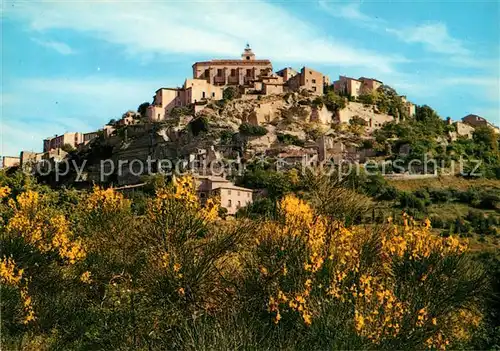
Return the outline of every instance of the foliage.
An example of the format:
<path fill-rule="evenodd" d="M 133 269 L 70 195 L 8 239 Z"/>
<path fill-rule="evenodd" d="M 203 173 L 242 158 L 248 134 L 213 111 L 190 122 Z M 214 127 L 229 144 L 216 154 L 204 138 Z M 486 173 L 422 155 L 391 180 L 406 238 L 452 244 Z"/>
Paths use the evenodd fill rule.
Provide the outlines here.
<path fill-rule="evenodd" d="M 305 143 L 304 140 L 300 139 L 298 136 L 289 134 L 281 134 L 281 133 L 277 135 L 277 140 L 281 143 L 285 144 L 290 145 L 300 146 L 303 147 Z"/>
<path fill-rule="evenodd" d="M 268 131 L 265 127 L 251 124 L 249 123 L 242 123 L 239 127 L 239 131 L 242 135 L 249 136 L 262 136 L 266 135 Z"/>
<path fill-rule="evenodd" d="M 223 94 L 223 100 L 229 101 L 232 100 L 237 97 L 237 90 L 233 87 L 228 87 L 224 89 Z"/>
<path fill-rule="evenodd" d="M 62 144 L 61 150 L 62 150 L 68 153 L 75 151 L 75 149 L 71 144 L 67 144 L 67 143 L 63 145 Z"/>
<path fill-rule="evenodd" d="M 194 111 L 192 107 L 184 106 L 176 106 L 169 112 L 169 116 L 175 119 L 183 116 L 188 116 L 193 115 Z"/>
<path fill-rule="evenodd" d="M 336 112 L 341 109 L 345 108 L 346 105 L 345 98 L 338 95 L 332 90 L 330 90 L 326 92 L 326 93 L 323 97 L 323 102 L 329 111 Z"/>
<path fill-rule="evenodd" d="M 351 125 L 366 126 L 367 124 L 367 122 L 362 118 L 358 116 L 353 116 L 349 122 Z"/>
<path fill-rule="evenodd" d="M 257 185 L 274 185 L 268 191 L 274 200 L 264 199 L 245 218 L 221 221 L 218 200 L 211 197 L 201 204 L 196 195 L 196 185 L 190 176 L 176 178 L 170 183 L 155 182 L 155 195 L 145 198 L 145 211 L 140 215 L 134 214 L 132 202 L 114 189 L 95 187 L 87 192 L 55 191 L 40 186 L 25 176 L 10 177 L 0 172 L 0 242 L 2 249 L 0 260 L 2 344 L 6 349 L 254 349 L 427 349 L 490 347 L 486 337 L 492 337 L 488 314 L 483 312 L 486 281 L 481 264 L 467 254 L 467 243 L 452 236 L 442 237 L 432 232 L 429 221 L 419 222 L 404 214 L 398 224 L 391 217 L 383 225 L 365 226 L 354 224 L 366 209 L 366 199 L 332 177 L 312 174 L 298 175 L 296 171 L 281 173 L 255 169 L 244 181 Z"/>
<path fill-rule="evenodd" d="M 208 132 L 210 128 L 209 123 L 207 118 L 203 116 L 196 118 L 189 122 L 188 127 L 191 132 L 194 136 L 198 136 L 202 133 L 204 133 Z"/>
<path fill-rule="evenodd" d="M 144 102 L 138 106 L 137 111 L 140 115 L 142 117 L 146 117 L 147 113 L 147 110 L 151 104 L 148 102 Z"/>

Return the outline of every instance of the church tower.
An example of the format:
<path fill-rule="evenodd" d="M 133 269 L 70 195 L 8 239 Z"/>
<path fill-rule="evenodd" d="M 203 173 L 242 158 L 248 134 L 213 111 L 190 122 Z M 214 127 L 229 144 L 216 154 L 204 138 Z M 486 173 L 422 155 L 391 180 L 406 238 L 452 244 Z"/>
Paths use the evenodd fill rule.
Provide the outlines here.
<path fill-rule="evenodd" d="M 247 43 L 246 47 L 244 50 L 244 51 L 241 56 L 242 58 L 242 60 L 247 60 L 245 61 L 251 60 L 255 60 L 255 55 L 250 47 L 248 43 Z"/>

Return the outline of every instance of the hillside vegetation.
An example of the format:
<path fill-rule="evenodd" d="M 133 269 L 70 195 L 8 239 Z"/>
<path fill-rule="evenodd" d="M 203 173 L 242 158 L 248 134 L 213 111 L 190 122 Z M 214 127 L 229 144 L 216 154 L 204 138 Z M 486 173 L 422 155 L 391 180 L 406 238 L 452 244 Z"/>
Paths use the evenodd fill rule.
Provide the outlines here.
<path fill-rule="evenodd" d="M 491 348 L 498 344 L 497 311 L 489 304 L 488 295 L 495 287 L 480 262 L 469 253 L 467 242 L 455 236 L 434 235 L 429 220 L 415 220 L 406 214 L 368 225 L 360 225 L 358 221 L 369 209 L 365 196 L 325 176 L 291 172 L 283 174 L 298 191 L 275 187 L 266 201 L 272 201 L 266 213 L 255 216 L 243 215 L 225 222 L 219 218 L 219 205 L 212 198 L 203 207 L 198 203 L 192 178 L 185 176 L 172 183 L 158 177 L 139 199 L 138 194 L 126 196 L 113 190 L 96 187 L 88 191 L 52 190 L 21 174 L 0 174 L 1 246 L 0 277 L 2 285 L 2 344 L 8 349 L 281 349 L 400 349 Z"/>

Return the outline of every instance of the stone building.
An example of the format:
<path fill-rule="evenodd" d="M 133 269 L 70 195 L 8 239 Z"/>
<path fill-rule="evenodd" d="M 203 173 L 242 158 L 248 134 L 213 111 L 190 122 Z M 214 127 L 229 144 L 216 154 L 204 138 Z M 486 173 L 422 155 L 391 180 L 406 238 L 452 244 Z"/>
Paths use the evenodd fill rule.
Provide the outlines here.
<path fill-rule="evenodd" d="M 218 86 L 228 86 L 232 85 L 243 86 L 250 86 L 263 75 L 269 75 L 273 69 L 270 60 L 257 60 L 248 44 L 241 55 L 241 59 L 214 59 L 209 61 L 197 62 L 193 64 L 193 78 L 206 80 L 209 83 Z"/>
<path fill-rule="evenodd" d="M 339 80 L 333 82 L 334 92 L 340 95 L 345 95 L 354 97 L 358 97 L 361 93 L 362 82 L 356 79 L 343 76 L 339 76 Z"/>
<path fill-rule="evenodd" d="M 356 98 L 360 95 L 364 94 L 368 94 L 373 91 L 377 90 L 379 87 L 383 85 L 383 82 L 372 78 L 361 77 L 358 79 L 356 79 L 344 76 L 339 76 L 339 80 L 334 81 L 333 85 L 335 93 L 342 95 L 347 95 Z"/>
<path fill-rule="evenodd" d="M 78 132 L 68 132 L 70 133 L 65 133 L 61 135 L 55 135 L 54 137 L 45 139 L 43 142 L 43 151 L 46 152 L 51 150 L 60 148 L 64 145 L 67 144 L 75 148 L 83 142 L 83 134 Z"/>
<path fill-rule="evenodd" d="M 4 156 L 2 159 L 2 167 L 0 168 L 5 168 L 14 167 L 20 165 L 20 157 L 8 156 Z"/>
<path fill-rule="evenodd" d="M 216 100 L 222 99 L 223 95 L 223 87 L 214 85 L 203 79 L 186 79 L 182 88 L 161 88 L 157 90 L 152 104 L 148 107 L 147 114 L 149 119 L 153 121 L 160 121 L 165 119 L 174 107 L 184 107 L 193 104 L 207 101 L 211 99 Z"/>
<path fill-rule="evenodd" d="M 299 73 L 291 67 L 286 67 L 276 72 L 276 74 L 282 77 L 284 82 L 286 82 Z"/>
<path fill-rule="evenodd" d="M 407 100 L 406 96 L 404 95 L 400 96 L 400 97 L 404 105 L 405 111 L 409 117 L 411 117 L 415 116 L 416 112 L 416 105 Z"/>
<path fill-rule="evenodd" d="M 248 188 L 238 187 L 225 178 L 214 176 L 195 176 L 195 180 L 197 185 L 197 192 L 201 202 L 203 203 L 208 197 L 214 197 L 218 198 L 221 207 L 223 207 L 227 209 L 229 215 L 234 215 L 239 209 L 253 203 L 253 190 Z"/>
<path fill-rule="evenodd" d="M 492 127 L 494 126 L 490 123 L 484 118 L 480 116 L 474 114 L 470 114 L 462 118 L 463 123 L 465 123 L 474 127 L 484 126 L 488 126 Z"/>
<path fill-rule="evenodd" d="M 361 82 L 361 94 L 367 94 L 371 92 L 376 90 L 384 84 L 380 81 L 376 79 L 363 77 L 361 77 L 357 80 Z"/>
<path fill-rule="evenodd" d="M 291 91 L 295 91 L 306 90 L 314 94 L 322 95 L 324 91 L 324 86 L 329 84 L 329 78 L 322 73 L 314 70 L 310 68 L 303 66 L 299 73 L 293 74 L 288 67 L 276 73 L 279 75 L 283 75 L 284 83 L 287 89 Z M 286 76 L 288 79 L 284 80 Z"/>
<path fill-rule="evenodd" d="M 28 171 L 33 170 L 36 165 L 43 160 L 49 162 L 52 166 L 56 163 L 61 161 L 67 156 L 67 152 L 66 152 L 59 148 L 55 148 L 57 149 L 53 149 L 41 153 L 37 153 L 28 151 L 22 151 L 20 154 L 20 166 L 23 170 Z M 48 166 L 46 163 L 44 166 Z"/>
<path fill-rule="evenodd" d="M 466 138 L 471 139 L 473 137 L 474 127 L 471 125 L 466 123 L 460 122 L 456 122 L 455 124 L 456 128 L 456 132 L 457 136 L 468 137 Z"/>

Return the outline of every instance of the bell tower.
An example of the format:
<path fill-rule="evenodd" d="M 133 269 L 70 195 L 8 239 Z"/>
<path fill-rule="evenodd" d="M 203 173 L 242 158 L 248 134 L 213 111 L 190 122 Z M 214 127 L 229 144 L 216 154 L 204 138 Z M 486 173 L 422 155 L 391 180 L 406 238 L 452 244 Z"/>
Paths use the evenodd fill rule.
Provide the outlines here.
<path fill-rule="evenodd" d="M 247 61 L 250 60 L 255 60 L 255 55 L 250 47 L 248 43 L 247 43 L 245 48 L 244 51 L 241 56 L 243 58 L 241 59 Z"/>

